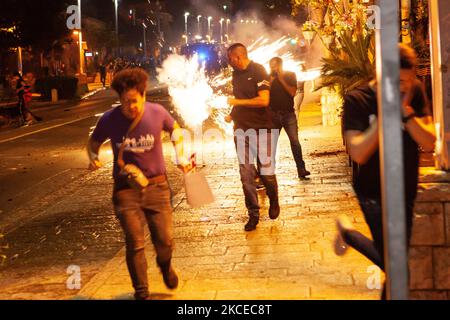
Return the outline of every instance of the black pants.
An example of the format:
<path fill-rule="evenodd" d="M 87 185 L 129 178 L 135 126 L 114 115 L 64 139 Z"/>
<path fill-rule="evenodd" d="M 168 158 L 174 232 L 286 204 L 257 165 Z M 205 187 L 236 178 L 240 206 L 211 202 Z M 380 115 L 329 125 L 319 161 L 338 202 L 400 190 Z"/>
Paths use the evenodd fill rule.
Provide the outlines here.
<path fill-rule="evenodd" d="M 100 77 L 101 82 L 104 87 L 106 83 L 106 74 L 101 74 Z"/>
<path fill-rule="evenodd" d="M 358 195 L 358 200 L 366 222 L 371 232 L 373 240 L 371 240 L 356 230 L 346 231 L 343 236 L 346 243 L 365 256 L 385 272 L 384 251 L 383 224 L 382 206 L 380 200 Z M 406 221 L 407 243 L 410 242 L 412 227 L 414 201 L 406 201 Z M 385 295 L 385 286 L 383 289 L 383 299 Z"/>

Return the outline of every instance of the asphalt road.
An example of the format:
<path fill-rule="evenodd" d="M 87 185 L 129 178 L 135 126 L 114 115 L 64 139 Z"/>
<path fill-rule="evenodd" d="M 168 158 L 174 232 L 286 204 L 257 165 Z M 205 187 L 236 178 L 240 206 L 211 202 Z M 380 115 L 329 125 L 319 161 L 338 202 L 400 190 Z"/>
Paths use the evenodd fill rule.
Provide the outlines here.
<path fill-rule="evenodd" d="M 123 245 L 123 235 L 119 225 L 113 214 L 110 198 L 112 185 L 111 172 L 112 155 L 107 144 L 102 147 L 101 159 L 107 166 L 95 177 L 87 168 L 87 159 L 85 148 L 89 133 L 100 115 L 118 101 L 112 91 L 106 90 L 86 100 L 76 103 L 67 103 L 59 107 L 55 106 L 36 110 L 36 114 L 44 118 L 43 122 L 29 127 L 0 132 L 0 288 L 0 299 L 66 299 L 76 294 L 73 290 L 68 290 L 66 284 L 67 274 L 66 270 L 69 265 L 77 265 L 83 270 L 83 282 L 87 281 L 99 271 L 106 262 L 114 256 Z M 181 175 L 171 163 L 167 163 L 169 177 L 175 194 L 181 189 Z M 153 92 L 147 99 L 163 104 L 167 109 L 171 108 L 168 96 L 163 92 Z"/>

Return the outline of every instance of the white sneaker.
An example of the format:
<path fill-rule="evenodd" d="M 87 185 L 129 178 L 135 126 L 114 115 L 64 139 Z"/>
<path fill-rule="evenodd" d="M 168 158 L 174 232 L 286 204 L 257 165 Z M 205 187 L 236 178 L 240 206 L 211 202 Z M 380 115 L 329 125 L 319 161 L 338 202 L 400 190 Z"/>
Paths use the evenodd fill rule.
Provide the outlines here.
<path fill-rule="evenodd" d="M 336 255 L 340 256 L 344 255 L 347 251 L 349 247 L 344 240 L 343 235 L 344 232 L 350 230 L 354 230 L 354 228 L 351 222 L 346 215 L 340 215 L 336 220 L 337 233 L 336 237 L 334 241 L 334 250 Z"/>

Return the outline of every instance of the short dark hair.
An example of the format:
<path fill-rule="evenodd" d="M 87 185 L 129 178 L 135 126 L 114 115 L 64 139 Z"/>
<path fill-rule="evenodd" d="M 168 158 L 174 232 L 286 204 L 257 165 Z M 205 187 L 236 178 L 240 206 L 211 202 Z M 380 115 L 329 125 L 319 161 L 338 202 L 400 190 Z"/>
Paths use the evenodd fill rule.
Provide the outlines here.
<path fill-rule="evenodd" d="M 272 58 L 271 58 L 270 62 L 277 62 L 278 64 L 282 64 L 283 62 L 282 58 L 278 57 L 274 57 Z"/>
<path fill-rule="evenodd" d="M 232 44 L 227 50 L 228 55 L 230 53 L 236 49 L 239 48 L 243 48 L 247 54 L 247 49 L 245 45 L 241 43 L 236 43 Z"/>
<path fill-rule="evenodd" d="M 400 57 L 400 68 L 403 69 L 408 69 L 410 70 L 415 68 L 417 64 L 417 57 L 416 53 L 414 49 L 404 44 L 400 43 L 399 45 Z"/>
<path fill-rule="evenodd" d="M 112 82 L 111 86 L 118 94 L 120 96 L 126 91 L 133 89 L 136 89 L 141 95 L 145 94 L 147 84 L 148 76 L 146 72 L 142 69 L 138 68 L 132 68 L 126 69 L 121 71 L 116 74 Z"/>

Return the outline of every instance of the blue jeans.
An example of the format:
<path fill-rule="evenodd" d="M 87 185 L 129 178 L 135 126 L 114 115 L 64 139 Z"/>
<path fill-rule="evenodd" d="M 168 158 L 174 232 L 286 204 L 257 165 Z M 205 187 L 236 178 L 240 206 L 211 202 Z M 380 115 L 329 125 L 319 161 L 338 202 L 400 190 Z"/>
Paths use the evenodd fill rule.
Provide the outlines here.
<path fill-rule="evenodd" d="M 151 239 L 157 255 L 157 261 L 158 265 L 169 263 L 172 257 L 173 237 L 171 194 L 167 180 L 166 182 L 150 185 L 141 193 L 133 189 L 127 189 L 115 190 L 113 193 L 113 202 L 116 215 L 125 234 L 126 250 L 126 259 L 127 265 L 135 292 L 135 298 L 144 298 L 148 296 L 147 263 L 144 250 L 145 246 L 145 227 L 148 227 L 151 235 Z"/>
<path fill-rule="evenodd" d="M 273 121 L 275 129 L 280 130 L 284 128 L 289 138 L 292 152 L 298 170 L 305 168 L 305 163 L 303 159 L 302 150 L 299 139 L 298 134 L 298 127 L 297 118 L 294 112 L 284 114 L 275 112 L 273 112 Z M 278 145 L 278 140 L 276 142 Z M 276 144 L 275 150 L 277 146 Z"/>
<path fill-rule="evenodd" d="M 239 129 L 234 132 L 234 138 L 239 164 L 239 171 L 244 193 L 246 206 L 249 216 L 259 217 L 259 213 L 260 207 L 258 202 L 258 198 L 255 179 L 258 173 L 267 190 L 275 190 L 276 179 L 275 172 L 275 148 L 272 147 L 277 139 L 277 133 L 267 129 L 256 130 L 252 129 L 245 131 Z"/>

